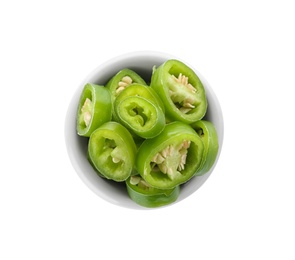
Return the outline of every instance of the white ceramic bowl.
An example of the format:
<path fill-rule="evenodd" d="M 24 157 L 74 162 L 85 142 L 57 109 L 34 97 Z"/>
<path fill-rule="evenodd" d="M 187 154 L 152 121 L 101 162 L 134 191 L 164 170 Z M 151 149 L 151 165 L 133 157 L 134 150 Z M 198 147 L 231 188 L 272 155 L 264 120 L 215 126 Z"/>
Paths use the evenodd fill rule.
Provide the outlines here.
<path fill-rule="evenodd" d="M 204 77 L 194 68 L 189 64 L 177 57 L 168 54 L 150 51 L 136 52 L 128 53 L 112 59 L 99 66 L 87 76 L 83 82 L 77 88 L 69 105 L 65 122 L 65 141 L 69 157 L 74 168 L 84 183 L 96 194 L 103 199 L 118 206 L 135 209 L 146 209 L 134 203 L 128 196 L 124 183 L 119 184 L 99 177 L 87 160 L 87 139 L 77 135 L 76 130 L 76 116 L 79 99 L 84 86 L 87 82 L 103 85 L 105 85 L 110 78 L 122 69 L 127 68 L 132 69 L 148 81 L 151 77 L 152 69 L 154 65 L 158 66 L 167 60 L 174 58 L 182 61 L 192 68 L 197 74 L 201 80 L 205 88 L 208 102 L 208 108 L 205 119 L 212 122 L 215 126 L 218 134 L 220 148 L 214 165 L 209 172 L 202 176 L 193 178 L 188 182 L 182 186 L 180 195 L 175 203 L 179 202 L 191 195 L 201 187 L 211 174 L 218 160 L 221 151 L 223 140 L 223 117 L 219 102 L 212 89 Z"/>

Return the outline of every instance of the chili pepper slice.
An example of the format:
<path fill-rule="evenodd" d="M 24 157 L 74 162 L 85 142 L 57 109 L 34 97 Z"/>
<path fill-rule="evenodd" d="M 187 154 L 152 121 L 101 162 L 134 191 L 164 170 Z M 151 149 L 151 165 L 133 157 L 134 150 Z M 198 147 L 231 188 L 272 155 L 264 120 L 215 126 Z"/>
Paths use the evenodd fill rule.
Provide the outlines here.
<path fill-rule="evenodd" d="M 131 96 L 135 96 L 144 98 L 154 103 L 159 107 L 160 107 L 163 112 L 165 111 L 164 105 L 162 101 L 155 91 L 155 90 L 150 87 L 137 83 L 133 83 L 135 84 L 132 84 L 118 95 L 114 103 L 114 106 L 124 99 Z M 116 111 L 114 108 L 114 112 L 116 113 Z"/>
<path fill-rule="evenodd" d="M 137 148 L 131 135 L 127 129 L 123 126 L 117 122 L 109 121 L 104 124 L 95 130 L 91 135 L 89 140 L 88 149 L 89 157 L 94 167 L 103 175 L 108 179 L 111 179 L 118 182 L 126 180 L 132 173 L 134 167 Z"/>
<path fill-rule="evenodd" d="M 200 176 L 208 172 L 213 165 L 216 159 L 218 152 L 219 146 L 217 133 L 215 127 L 211 122 L 205 120 L 201 120 L 196 122 L 191 125 L 195 130 L 202 140 L 204 144 L 204 151 L 201 165 L 197 172 L 196 173 L 197 176 Z"/>
<path fill-rule="evenodd" d="M 142 97 L 138 96 L 131 96 L 126 98 L 119 102 L 115 102 L 115 112 L 118 117 L 119 122 L 120 122 L 126 127 L 139 136 L 143 138 L 152 138 L 161 133 L 164 128 L 165 124 L 165 116 L 162 110 L 158 107 L 156 103 Z"/>
<path fill-rule="evenodd" d="M 178 120 L 189 124 L 202 119 L 206 112 L 207 108 L 207 103 L 205 91 L 202 83 L 199 78 L 193 70 L 185 64 L 177 60 L 168 60 L 160 66 L 154 69 L 151 80 L 151 86 L 157 93 L 162 100 L 164 104 L 167 118 L 171 121 Z"/>
<path fill-rule="evenodd" d="M 120 71 L 110 79 L 106 85 L 106 86 L 109 90 L 111 95 L 111 100 L 113 104 L 115 100 L 119 93 L 126 89 L 127 87 L 133 83 L 138 83 L 146 86 L 146 82 L 142 79 L 142 77 L 132 70 L 128 69 L 124 69 Z"/>
<path fill-rule="evenodd" d="M 136 203 L 144 207 L 153 208 L 159 207 L 170 204 L 176 201 L 179 195 L 180 191 L 179 185 L 172 189 L 167 189 L 163 190 L 152 187 L 139 175 L 129 177 L 126 181 L 126 185 L 128 194 L 131 199 Z"/>
<path fill-rule="evenodd" d="M 104 175 L 99 172 L 101 171 L 98 171 L 98 170 L 91 159 L 89 155 L 89 150 L 87 153 L 87 157 L 88 161 L 94 170 L 97 174 L 99 176 L 103 178 L 105 178 L 105 176 Z"/>
<path fill-rule="evenodd" d="M 112 112 L 112 107 L 110 94 L 108 90 L 103 86 L 88 83 L 84 87 L 82 93 L 80 97 L 78 109 L 77 114 L 77 122 L 76 127 L 78 135 L 82 136 L 89 137 L 94 130 L 102 124 L 111 120 Z"/>
<path fill-rule="evenodd" d="M 203 155 L 204 147 L 203 143 L 201 139 L 192 127 L 182 122 L 174 121 L 174 122 L 167 124 L 162 132 L 154 138 L 145 140 L 141 145 L 138 150 L 136 161 L 136 168 L 139 173 L 146 182 L 153 187 L 161 189 L 170 189 L 188 181 L 191 177 L 192 178 L 199 167 L 201 163 Z"/>

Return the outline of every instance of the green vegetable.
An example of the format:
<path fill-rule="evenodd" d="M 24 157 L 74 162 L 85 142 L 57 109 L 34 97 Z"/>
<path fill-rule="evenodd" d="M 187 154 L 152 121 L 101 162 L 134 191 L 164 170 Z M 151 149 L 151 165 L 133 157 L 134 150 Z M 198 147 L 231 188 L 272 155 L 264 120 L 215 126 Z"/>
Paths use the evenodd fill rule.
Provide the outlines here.
<path fill-rule="evenodd" d="M 177 60 L 169 60 L 154 70 L 151 80 L 151 86 L 157 93 L 164 103 L 166 115 L 169 120 L 172 121 L 178 120 L 189 124 L 202 119 L 206 112 L 207 108 L 207 102 L 204 88 L 199 78 L 193 70 L 183 63 Z"/>
<path fill-rule="evenodd" d="M 204 148 L 203 142 L 196 132 L 188 125 L 182 122 L 176 121 L 166 125 L 163 131 L 154 138 L 145 140 L 139 148 L 137 153 L 136 164 L 136 169 L 145 181 L 153 187 L 160 189 L 170 189 L 188 181 L 189 179 L 193 177 L 198 168 L 200 167 L 203 156 Z"/>
<path fill-rule="evenodd" d="M 133 84 L 118 95 L 114 103 L 114 112 L 116 120 L 121 123 L 130 130 L 137 135 L 143 138 L 150 138 L 154 137 L 160 133 L 164 128 L 165 124 L 165 116 L 160 104 L 161 104 L 159 99 L 152 89 L 146 86 L 138 84 Z"/>
<path fill-rule="evenodd" d="M 118 182 L 126 180 L 132 173 L 135 162 L 136 152 L 137 148 L 131 135 L 127 129 L 123 126 L 117 122 L 109 121 L 98 128 L 92 133 L 89 140 L 88 149 L 89 159 L 91 160 L 92 164 L 97 170 L 101 174 L 108 179 L 111 179 Z"/>
<path fill-rule="evenodd" d="M 132 70 L 128 69 L 124 69 L 120 71 L 116 74 L 116 75 L 111 78 L 106 85 L 106 86 L 109 90 L 111 95 L 111 101 L 113 105 L 114 103 L 114 102 L 116 98 L 119 94 L 120 93 L 133 83 L 138 83 L 144 85 L 146 85 L 146 83 L 137 73 Z"/>
<path fill-rule="evenodd" d="M 132 176 L 126 180 L 126 185 L 128 194 L 133 201 L 142 206 L 152 208 L 158 207 L 170 204 L 176 201 L 180 192 L 180 187 L 178 186 L 172 189 L 168 189 L 164 190 L 152 187 L 138 175 Z"/>
<path fill-rule="evenodd" d="M 128 195 L 136 203 L 142 206 L 151 208 L 158 207 L 175 202 L 180 194 L 181 186 L 195 176 L 200 176 L 208 172 L 213 166 L 216 160 L 219 148 L 217 132 L 213 124 L 203 119 L 207 110 L 207 102 L 205 90 L 199 78 L 192 69 L 180 61 L 176 60 L 168 60 L 158 67 L 153 68 L 150 86 L 136 73 L 128 68 L 120 71 L 109 80 L 106 87 L 89 83 L 85 85 L 81 94 L 77 114 L 76 127 L 78 135 L 88 137 L 88 144 L 87 157 L 89 162 L 100 177 L 119 182 L 125 182 Z"/>
<path fill-rule="evenodd" d="M 195 130 L 202 140 L 204 144 L 204 151 L 202 160 L 201 165 L 196 174 L 198 176 L 202 175 L 206 173 L 210 170 L 214 163 L 216 159 L 218 152 L 219 147 L 218 138 L 216 130 L 214 126 L 211 122 L 203 120 L 201 120 L 196 122 L 191 125 Z"/>
<path fill-rule="evenodd" d="M 132 84 L 127 88 L 119 94 L 114 102 L 114 105 L 119 104 L 117 103 L 128 97 L 132 96 L 136 96 L 144 98 L 154 102 L 164 113 L 165 109 L 162 101 L 155 91 L 155 90 L 150 87 L 140 84 L 135 83 L 133 84 Z M 113 111 L 116 112 L 116 111 L 117 110 Z"/>
<path fill-rule="evenodd" d="M 110 121 L 112 114 L 112 106 L 110 94 L 106 88 L 102 86 L 88 83 L 84 87 L 80 98 L 77 115 L 77 122 L 76 126 L 78 135 L 89 137 L 94 130 L 101 125 L 106 122 Z"/>

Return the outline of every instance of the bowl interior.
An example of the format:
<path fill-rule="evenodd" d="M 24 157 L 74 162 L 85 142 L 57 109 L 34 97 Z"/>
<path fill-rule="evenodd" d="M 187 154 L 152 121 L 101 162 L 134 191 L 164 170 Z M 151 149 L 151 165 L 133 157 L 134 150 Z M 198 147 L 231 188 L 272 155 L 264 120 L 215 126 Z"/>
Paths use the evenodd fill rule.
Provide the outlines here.
<path fill-rule="evenodd" d="M 173 58 L 180 59 L 168 54 L 153 52 L 135 52 L 120 56 L 108 61 L 96 68 L 93 72 L 89 74 L 79 86 L 74 94 L 67 111 L 65 125 L 65 138 L 67 150 L 72 164 L 77 173 L 86 185 L 95 193 L 102 198 L 109 202 L 119 206 L 136 209 L 146 209 L 134 203 L 129 197 L 125 187 L 125 183 L 119 183 L 101 178 L 97 174 L 87 160 L 87 149 L 88 139 L 77 135 L 76 130 L 76 116 L 80 95 L 85 84 L 89 82 L 100 85 L 105 85 L 111 77 L 124 68 L 128 68 L 136 72 L 148 82 L 150 81 L 153 65 L 159 66 L 167 60 Z M 197 190 L 205 182 L 212 172 L 217 162 L 222 147 L 223 137 L 223 119 L 221 109 L 218 101 L 213 91 L 203 76 L 195 69 L 184 61 L 182 61 L 194 69 L 205 87 L 208 104 L 208 109 L 204 119 L 212 122 L 216 128 L 219 140 L 219 151 L 214 165 L 209 172 L 202 176 L 193 178 L 181 187 L 181 192 L 178 199 L 175 203 L 180 201 L 189 196 Z"/>

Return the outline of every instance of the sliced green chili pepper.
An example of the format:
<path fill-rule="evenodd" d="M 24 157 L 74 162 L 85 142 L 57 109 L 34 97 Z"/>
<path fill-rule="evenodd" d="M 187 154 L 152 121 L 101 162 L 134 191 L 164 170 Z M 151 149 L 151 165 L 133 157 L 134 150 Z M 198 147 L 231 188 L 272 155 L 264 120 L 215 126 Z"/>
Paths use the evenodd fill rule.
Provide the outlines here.
<path fill-rule="evenodd" d="M 137 175 L 136 176 L 132 176 L 126 180 L 127 191 L 131 199 L 136 203 L 142 206 L 152 208 L 158 207 L 170 204 L 176 201 L 179 195 L 180 191 L 179 185 L 172 189 L 166 189 L 164 190 L 151 187 L 141 176 Z"/>
<path fill-rule="evenodd" d="M 133 84 L 132 84 L 118 95 L 114 103 L 114 105 L 118 104 L 119 102 L 128 97 L 133 96 L 141 97 L 146 99 L 154 103 L 160 108 L 161 108 L 164 113 L 165 109 L 163 103 L 160 98 L 155 91 L 155 90 L 150 87 L 141 84 L 135 83 Z"/>
<path fill-rule="evenodd" d="M 214 126 L 211 122 L 203 120 L 201 120 L 196 122 L 191 125 L 193 128 L 201 138 L 203 140 L 204 146 L 204 151 L 201 165 L 196 174 L 198 176 L 202 175 L 208 172 L 215 162 L 219 147 L 218 138 L 216 130 Z"/>
<path fill-rule="evenodd" d="M 204 88 L 202 83 L 199 78 L 193 70 L 183 63 L 177 60 L 169 60 L 154 70 L 151 80 L 151 87 L 154 88 L 157 93 L 164 103 L 166 115 L 170 121 L 178 120 L 187 123 L 192 123 L 201 119 L 205 115 L 207 108 L 207 102 Z"/>
<path fill-rule="evenodd" d="M 163 131 L 157 136 L 151 139 L 146 139 L 139 148 L 138 151 L 136 161 L 136 168 L 145 181 L 153 187 L 161 189 L 171 189 L 189 180 L 193 176 L 200 165 L 202 160 L 204 147 L 203 142 L 193 128 L 182 122 L 176 121 L 166 125 Z"/>
<path fill-rule="evenodd" d="M 89 150 L 87 153 L 87 158 L 90 164 L 97 174 L 98 175 L 103 178 L 104 178 L 106 177 L 102 174 L 100 172 L 96 167 L 91 159 L 89 155 Z"/>
<path fill-rule="evenodd" d="M 160 107 L 159 107 L 157 99 L 153 95 L 149 88 L 142 85 L 134 84 L 136 85 L 131 86 L 120 94 L 115 101 L 114 110 L 117 120 L 133 132 L 139 136 L 143 138 L 151 138 L 161 133 L 164 128 L 165 124 L 165 117 L 164 113 Z M 144 89 L 146 93 L 142 92 L 141 94 L 128 95 L 134 91 L 139 94 L 139 89 L 143 90 Z"/>
<path fill-rule="evenodd" d="M 112 107 L 110 93 L 105 87 L 93 84 L 88 83 L 84 87 L 80 98 L 77 115 L 77 132 L 79 135 L 89 137 L 94 130 L 105 122 L 110 121 L 112 114 Z"/>
<path fill-rule="evenodd" d="M 108 179 L 111 179 L 117 181 L 123 181 L 127 179 L 132 173 L 133 168 L 135 163 L 136 151 L 136 146 L 132 137 L 128 130 L 123 126 L 117 122 L 109 121 L 98 128 L 92 133 L 89 140 L 88 149 L 89 157 L 92 163 L 98 171 Z"/>
<path fill-rule="evenodd" d="M 121 92 L 133 83 L 138 83 L 146 86 L 146 82 L 135 72 L 129 69 L 124 69 L 120 71 L 116 74 L 116 75 L 112 77 L 106 85 L 106 87 L 110 90 L 112 103 L 114 103 L 115 100 L 119 93 Z"/>

